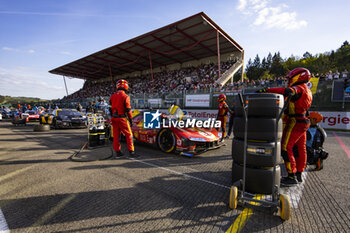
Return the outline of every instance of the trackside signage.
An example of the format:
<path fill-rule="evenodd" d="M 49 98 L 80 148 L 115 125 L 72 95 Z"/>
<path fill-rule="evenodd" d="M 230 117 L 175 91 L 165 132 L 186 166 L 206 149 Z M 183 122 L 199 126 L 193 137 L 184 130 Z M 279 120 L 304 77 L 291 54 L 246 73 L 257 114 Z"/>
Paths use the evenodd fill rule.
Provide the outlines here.
<path fill-rule="evenodd" d="M 325 112 L 321 111 L 320 113 L 324 116 L 323 120 L 319 123 L 323 128 L 328 129 L 337 129 L 350 130 L 350 112 Z M 212 118 L 216 119 L 217 115 L 217 110 L 209 110 L 191 109 L 187 109 L 182 111 L 184 112 L 184 113 L 198 120 L 206 120 Z M 161 110 L 161 112 L 167 113 L 167 111 L 165 110 Z"/>
<path fill-rule="evenodd" d="M 197 127 L 202 128 L 220 128 L 221 126 L 221 121 L 216 120 L 215 118 L 211 118 L 204 120 L 189 118 L 182 119 L 172 118 L 173 117 L 169 116 L 166 118 L 161 118 L 161 113 L 158 109 L 157 111 L 148 112 L 144 112 L 144 122 L 143 127 L 146 129 L 160 129 L 161 127 L 166 128 L 174 127 L 183 128 L 192 128 Z"/>
<path fill-rule="evenodd" d="M 319 112 L 323 115 L 323 119 L 322 122 L 318 123 L 324 128 L 329 129 L 339 129 L 350 130 L 350 112 Z"/>
<path fill-rule="evenodd" d="M 208 94 L 202 94 L 198 95 L 186 95 L 185 103 L 186 107 L 209 107 L 210 101 L 210 95 Z"/>

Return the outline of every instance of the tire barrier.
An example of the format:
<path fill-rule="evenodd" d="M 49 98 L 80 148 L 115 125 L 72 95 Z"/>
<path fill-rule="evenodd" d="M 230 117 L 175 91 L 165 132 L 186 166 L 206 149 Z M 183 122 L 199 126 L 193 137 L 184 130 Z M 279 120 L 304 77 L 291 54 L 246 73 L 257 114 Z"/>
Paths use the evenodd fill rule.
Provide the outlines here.
<path fill-rule="evenodd" d="M 246 163 L 255 167 L 273 167 L 274 163 L 274 156 L 276 151 L 276 164 L 280 164 L 282 162 L 281 153 L 281 145 L 279 141 L 277 144 L 277 150 L 275 147 L 275 142 L 253 142 L 247 141 Z M 232 157 L 234 162 L 239 164 L 243 164 L 244 158 L 244 141 L 237 139 L 233 139 L 232 144 Z"/>
<path fill-rule="evenodd" d="M 271 141 L 275 141 L 275 129 L 277 120 L 274 118 L 267 118 L 249 117 L 248 120 L 247 138 L 248 140 Z M 245 121 L 243 117 L 235 117 L 234 122 L 234 132 L 235 138 L 244 139 L 245 131 Z M 283 128 L 282 120 L 278 120 L 277 136 L 277 140 L 280 141 L 282 136 L 282 126 Z"/>
<path fill-rule="evenodd" d="M 38 132 L 42 132 L 51 130 L 50 129 L 50 125 L 45 124 L 42 124 L 38 125 L 34 125 L 33 130 L 33 131 Z"/>
<path fill-rule="evenodd" d="M 274 185 L 280 186 L 280 166 L 276 166 L 276 170 L 275 177 L 273 177 L 273 167 L 267 168 L 256 168 L 246 167 L 246 178 L 245 182 L 246 186 L 245 186 L 247 191 L 252 193 L 267 194 L 271 194 L 272 189 Z M 232 181 L 237 182 L 243 178 L 243 166 L 234 162 L 232 164 Z"/>
<path fill-rule="evenodd" d="M 281 112 L 283 108 L 284 104 L 284 98 L 282 95 L 271 93 L 253 93 L 251 94 L 247 94 L 243 96 L 243 97 L 245 104 L 248 99 L 249 99 L 248 106 L 248 117 L 259 117 L 276 118 Z M 239 102 L 238 96 L 236 96 L 235 99 L 235 115 L 241 117 L 243 116 L 243 109 Z"/>

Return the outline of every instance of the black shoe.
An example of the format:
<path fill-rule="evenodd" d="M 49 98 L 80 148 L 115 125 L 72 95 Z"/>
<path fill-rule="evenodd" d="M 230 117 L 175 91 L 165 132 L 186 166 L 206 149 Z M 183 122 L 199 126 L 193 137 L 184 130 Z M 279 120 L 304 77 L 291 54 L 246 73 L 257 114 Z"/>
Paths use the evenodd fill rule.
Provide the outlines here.
<path fill-rule="evenodd" d="M 293 173 L 291 174 L 290 174 L 286 177 L 282 177 L 281 181 L 281 185 L 282 184 L 286 186 L 290 186 L 298 184 L 298 182 L 295 177 L 295 174 Z"/>
<path fill-rule="evenodd" d="M 138 155 L 133 151 L 129 151 L 129 157 L 135 158 L 140 156 Z"/>
<path fill-rule="evenodd" d="M 121 157 L 125 155 L 120 151 L 117 151 L 119 152 L 116 152 L 116 157 Z"/>
<path fill-rule="evenodd" d="M 296 178 L 299 183 L 302 183 L 303 182 L 302 177 L 302 172 L 296 172 Z"/>

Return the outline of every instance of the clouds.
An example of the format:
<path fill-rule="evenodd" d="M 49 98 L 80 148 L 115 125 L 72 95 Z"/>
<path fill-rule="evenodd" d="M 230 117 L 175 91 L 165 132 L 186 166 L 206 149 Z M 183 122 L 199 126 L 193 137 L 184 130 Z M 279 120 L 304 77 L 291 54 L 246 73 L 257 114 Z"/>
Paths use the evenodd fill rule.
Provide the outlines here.
<path fill-rule="evenodd" d="M 305 20 L 301 20 L 297 18 L 297 12 L 289 10 L 289 6 L 285 4 L 280 4 L 274 7 L 271 3 L 271 0 L 239 0 L 239 5 L 238 3 L 237 9 L 244 14 L 254 18 L 252 25 L 262 27 L 268 29 L 296 30 L 307 26 L 307 22 Z"/>
<path fill-rule="evenodd" d="M 27 53 L 31 54 L 35 53 L 35 50 L 31 49 L 27 50 L 18 49 L 16 48 L 12 48 L 4 46 L 3 48 L 2 46 L 2 50 L 12 52 L 16 52 Z"/>
<path fill-rule="evenodd" d="M 46 99 L 61 98 L 65 95 L 65 90 L 63 81 L 61 81 L 62 85 L 58 85 L 57 79 L 58 77 L 45 72 L 34 70 L 32 68 L 24 67 L 15 67 L 8 69 L 9 68 L 0 67 L 0 91 L 1 95 L 20 96 L 34 97 L 38 97 Z M 82 80 L 67 80 L 67 84 L 69 89 L 69 93 L 72 93 L 81 88 L 82 84 Z"/>

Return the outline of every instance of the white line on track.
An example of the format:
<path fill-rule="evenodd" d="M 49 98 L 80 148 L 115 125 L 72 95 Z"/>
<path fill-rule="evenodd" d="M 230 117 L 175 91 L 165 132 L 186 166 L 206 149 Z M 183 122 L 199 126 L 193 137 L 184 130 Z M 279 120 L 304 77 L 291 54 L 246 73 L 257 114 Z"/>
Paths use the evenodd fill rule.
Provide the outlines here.
<path fill-rule="evenodd" d="M 291 200 L 291 206 L 294 210 L 298 208 L 299 201 L 301 200 L 302 194 L 306 180 L 307 176 L 307 171 L 306 171 L 302 173 L 303 182 L 302 183 L 295 186 L 284 189 L 281 189 L 281 193 L 285 194 L 289 196 Z M 130 159 L 147 165 L 153 167 L 157 168 L 173 173 L 197 180 L 214 185 L 220 187 L 228 189 L 230 189 L 230 187 L 210 181 L 193 176 L 189 175 L 167 168 L 156 165 L 152 163 L 147 162 L 132 158 L 130 158 Z M 268 196 L 264 198 L 268 198 L 271 195 L 267 195 Z"/>
<path fill-rule="evenodd" d="M 230 189 L 230 187 L 220 184 L 210 181 L 193 176 L 182 173 L 174 170 L 163 167 L 150 163 L 135 159 L 131 158 L 129 158 L 133 160 L 147 165 L 153 167 L 168 171 L 172 173 L 173 173 L 184 176 L 190 178 L 198 180 L 204 182 L 220 187 L 228 189 Z"/>
<path fill-rule="evenodd" d="M 35 166 L 37 165 L 30 165 L 32 166 L 25 167 L 14 171 L 10 173 L 6 174 L 2 176 L 0 176 L 0 182 L 2 182 L 17 175 L 30 169 L 34 167 Z"/>
<path fill-rule="evenodd" d="M 308 172 L 306 171 L 305 170 L 302 174 L 303 183 L 302 181 L 302 183 L 295 186 L 289 187 L 290 188 L 283 190 L 282 188 L 281 193 L 288 195 L 290 197 L 291 203 L 292 208 L 297 209 L 298 207 L 299 201 L 301 200 L 302 196 L 302 194 L 306 180 Z"/>
<path fill-rule="evenodd" d="M 1 210 L 0 208 L 0 233 L 10 233 L 10 230 L 9 229 L 6 221 L 2 211 Z"/>

